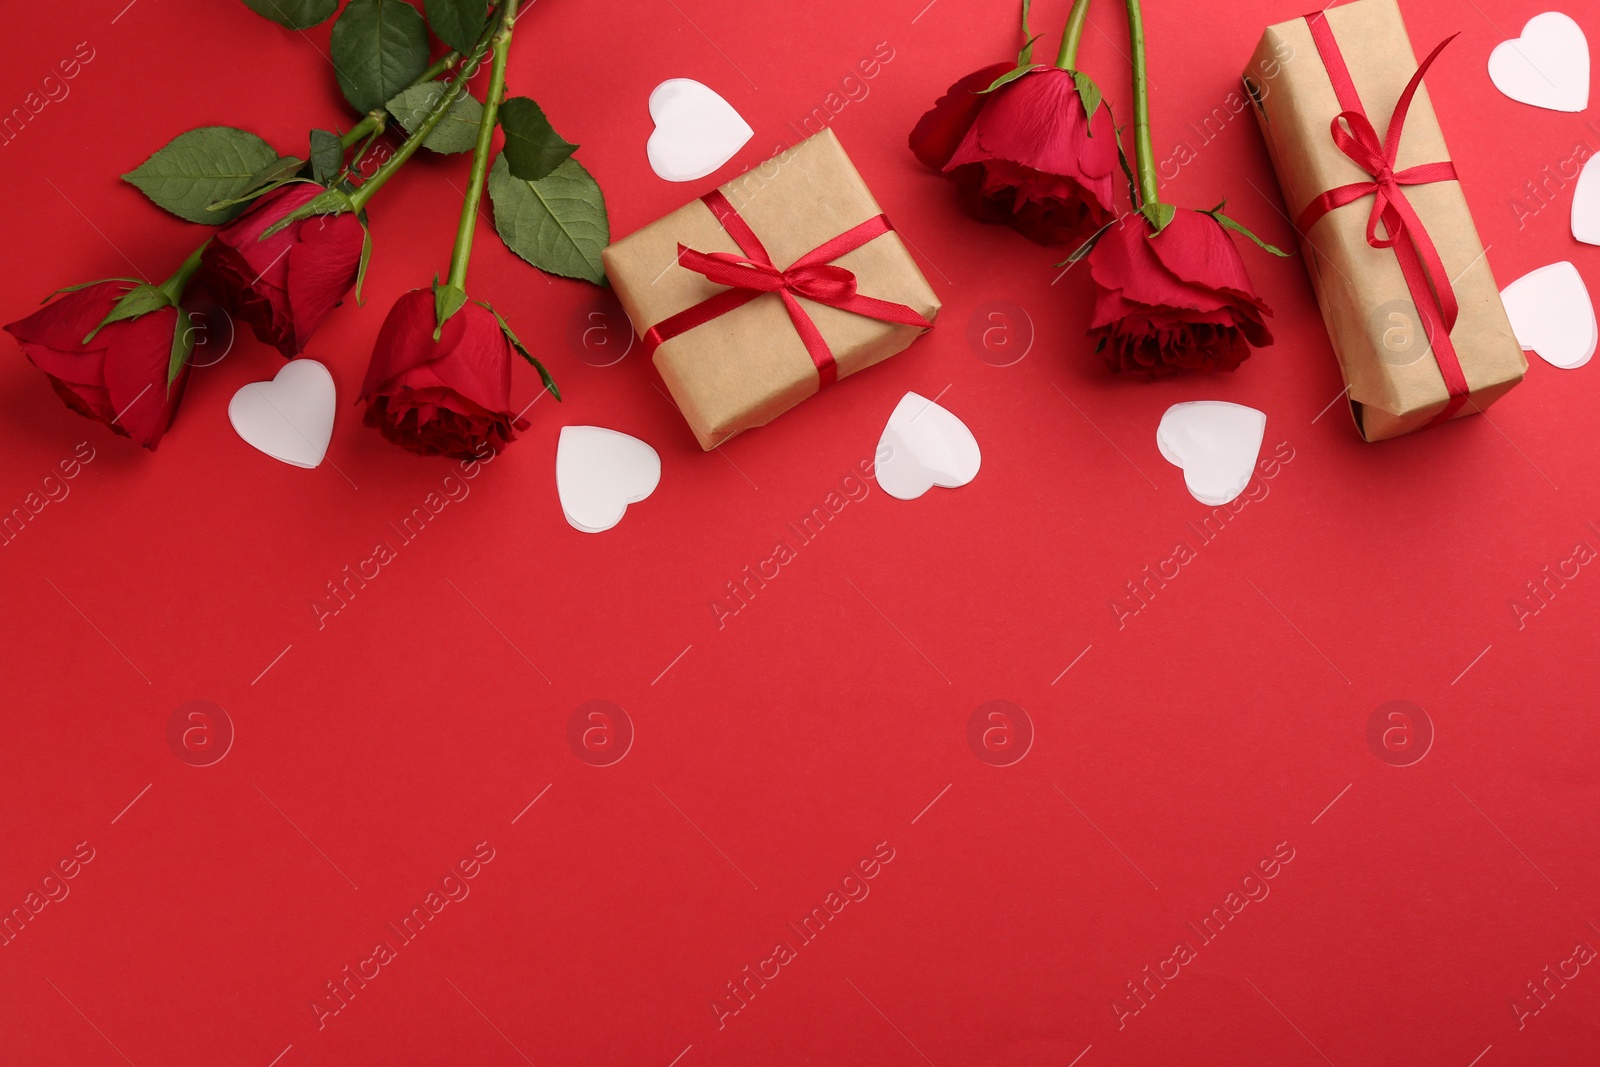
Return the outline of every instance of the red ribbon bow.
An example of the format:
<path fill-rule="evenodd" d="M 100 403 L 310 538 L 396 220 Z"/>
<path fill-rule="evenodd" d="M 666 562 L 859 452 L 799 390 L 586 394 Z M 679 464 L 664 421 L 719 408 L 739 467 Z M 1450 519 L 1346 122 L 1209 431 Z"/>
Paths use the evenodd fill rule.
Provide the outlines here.
<path fill-rule="evenodd" d="M 1441 257 L 1401 187 L 1458 179 L 1450 161 L 1433 162 L 1395 171 L 1404 120 L 1427 69 L 1455 35 L 1442 40 L 1421 63 L 1397 101 L 1386 135 L 1381 141 L 1363 107 L 1353 81 L 1322 11 L 1305 17 L 1343 111 L 1330 122 L 1333 142 L 1373 179 L 1352 183 L 1325 192 L 1305 206 L 1296 224 L 1303 235 L 1325 214 L 1369 195 L 1375 197 L 1367 226 L 1367 242 L 1374 248 L 1393 248 L 1450 398 L 1433 423 L 1452 418 L 1471 392 L 1450 337 L 1460 308 Z"/>
<path fill-rule="evenodd" d="M 894 228 L 882 213 L 811 250 L 782 271 L 776 267 L 757 236 L 720 191 L 713 190 L 701 199 L 742 250 L 743 255 L 725 252 L 704 253 L 678 244 L 678 263 L 717 284 L 731 287 L 649 328 L 643 340 L 648 357 L 659 345 L 769 292 L 778 294 L 817 369 L 822 386 L 837 380 L 837 364 L 819 329 L 799 301 L 798 297 L 883 321 L 929 328 L 933 324 L 911 307 L 859 294 L 854 273 L 831 262 Z"/>
<path fill-rule="evenodd" d="M 804 296 L 816 302 L 835 305 L 856 295 L 856 279 L 852 271 L 825 263 L 797 262 L 788 269 L 780 271 L 773 264 L 726 252 L 702 253 L 680 244 L 678 262 L 715 283 L 731 287 Z"/>

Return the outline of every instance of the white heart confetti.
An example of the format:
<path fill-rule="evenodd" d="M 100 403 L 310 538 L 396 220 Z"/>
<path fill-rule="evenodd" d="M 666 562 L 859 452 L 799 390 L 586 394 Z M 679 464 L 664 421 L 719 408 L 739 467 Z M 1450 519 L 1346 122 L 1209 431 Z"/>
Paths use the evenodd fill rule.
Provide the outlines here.
<path fill-rule="evenodd" d="M 659 485 L 661 469 L 659 454 L 647 443 L 619 431 L 593 426 L 563 426 L 556 456 L 556 480 L 558 495 L 566 520 L 576 529 L 588 533 L 599 533 L 618 525 L 629 505 L 648 498 Z"/>
<path fill-rule="evenodd" d="M 1266 417 L 1263 412 L 1242 405 L 1218 401 L 1196 401 L 1173 405 L 1163 414 L 1156 435 L 1159 451 L 1169 462 L 1183 470 L 1187 489 L 1196 500 L 1211 506 L 1220 506 L 1233 500 L 1245 490 L 1251 478 L 1264 436 Z"/>
<path fill-rule="evenodd" d="M 1564 112 L 1580 112 L 1586 109 L 1589 97 L 1590 57 L 1585 36 L 1580 26 L 1568 16 L 1559 12 L 1547 12 L 1535 16 L 1524 25 L 1521 37 L 1502 42 L 1491 52 L 1488 62 L 1488 72 L 1492 82 L 1507 97 L 1533 106 Z"/>
<path fill-rule="evenodd" d="M 1575 189 L 1571 215 L 1571 225 L 1573 236 L 1579 241 L 1600 246 L 1600 164 L 1596 164 L 1600 156 L 1592 156 L 1585 164 L 1579 176 Z"/>
<path fill-rule="evenodd" d="M 228 407 L 229 420 L 237 434 L 248 444 L 276 460 L 311 470 L 322 462 L 331 439 L 336 403 L 334 380 L 325 366 L 312 359 L 296 359 L 285 364 L 271 381 L 248 383 L 235 393 Z"/>
<path fill-rule="evenodd" d="M 1587 363 L 1595 352 L 1600 335 L 1593 306 L 1583 279 L 1571 262 L 1563 261 L 1539 268 L 1510 283 L 1500 294 L 1520 347 L 1533 351 L 1552 365 L 1564 369 L 1575 369 Z"/>
<path fill-rule="evenodd" d="M 647 143 L 647 154 L 654 173 L 666 180 L 676 182 L 693 181 L 711 174 L 733 157 L 753 135 L 753 130 L 733 106 L 708 86 L 692 79 L 676 78 L 663 82 L 652 91 L 648 105 L 655 127 Z"/>
<path fill-rule="evenodd" d="M 908 392 L 902 398 L 891 415 L 880 438 L 877 452 L 876 475 L 878 483 L 889 495 L 902 500 L 916 499 L 935 486 L 954 488 L 967 484 L 975 478 L 981 465 L 981 454 L 977 441 L 964 423 L 946 409 L 914 392 Z"/>

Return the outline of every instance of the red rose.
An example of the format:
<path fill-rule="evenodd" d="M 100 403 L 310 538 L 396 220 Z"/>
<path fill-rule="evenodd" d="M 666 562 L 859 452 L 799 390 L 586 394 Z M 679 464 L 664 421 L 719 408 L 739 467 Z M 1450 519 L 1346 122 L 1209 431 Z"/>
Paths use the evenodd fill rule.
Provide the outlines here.
<path fill-rule="evenodd" d="M 259 340 L 276 347 L 288 359 L 300 354 L 312 334 L 356 282 L 364 236 L 362 225 L 352 214 L 318 215 L 292 223 L 266 240 L 257 240 L 272 224 L 324 191 L 318 184 L 293 183 L 263 197 L 251 210 L 219 231 L 202 256 L 203 283 L 230 314 L 250 324 Z"/>
<path fill-rule="evenodd" d="M 1097 107 L 1092 117 L 1086 117 L 1071 71 L 1050 67 L 1033 70 L 990 94 L 978 93 L 1012 68 L 1012 64 L 995 64 L 959 80 L 920 120 L 910 136 L 911 149 L 924 164 L 945 174 L 957 185 L 964 210 L 983 221 L 1004 222 L 1037 243 L 1049 245 L 1084 240 L 1116 215 L 1111 206 L 1118 164 L 1116 135 L 1106 108 Z"/>
<path fill-rule="evenodd" d="M 1089 335 L 1100 340 L 1112 371 L 1140 371 L 1152 376 L 1168 376 L 1187 370 L 1234 370 L 1250 355 L 1249 346 L 1266 347 L 1273 339 L 1262 318 L 1272 312 L 1255 293 L 1237 248 L 1217 220 L 1202 212 L 1178 208 L 1172 221 L 1155 237 L 1143 215 L 1133 213 L 1104 233 L 1087 258 L 1098 293 Z"/>
<path fill-rule="evenodd" d="M 180 313 L 176 307 L 168 306 L 102 327 L 88 343 L 84 341 L 131 287 L 130 283 L 107 280 L 61 296 L 34 314 L 4 326 L 18 341 L 27 358 L 47 375 L 55 392 L 71 409 L 154 451 L 170 423 L 187 383 L 188 363 L 168 389 L 168 369 Z"/>
<path fill-rule="evenodd" d="M 436 322 L 434 293 L 420 288 L 400 296 L 379 332 L 360 397 L 368 401 L 364 421 L 395 443 L 422 455 L 481 456 L 485 444 L 497 453 L 530 423 L 509 411 L 514 349 L 493 311 L 469 301 L 445 323 L 439 341 L 432 340 Z"/>

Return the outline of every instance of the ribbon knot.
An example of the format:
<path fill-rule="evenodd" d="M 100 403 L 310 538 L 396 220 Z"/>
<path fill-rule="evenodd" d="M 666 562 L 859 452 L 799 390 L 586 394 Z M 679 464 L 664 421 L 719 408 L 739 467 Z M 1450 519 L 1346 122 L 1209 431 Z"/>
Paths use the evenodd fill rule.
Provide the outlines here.
<path fill-rule="evenodd" d="M 1327 213 L 1371 195 L 1373 199 L 1365 237 L 1373 248 L 1394 249 L 1450 399 L 1434 422 L 1452 417 L 1471 392 L 1450 338 L 1460 308 L 1442 259 L 1402 187 L 1458 179 L 1451 161 L 1441 161 L 1395 170 L 1405 118 L 1428 68 L 1456 35 L 1443 39 L 1420 64 L 1397 101 L 1386 133 L 1381 139 L 1365 111 L 1323 12 L 1305 18 L 1343 110 L 1331 122 L 1332 141 L 1372 179 L 1347 184 L 1322 193 L 1306 205 L 1296 224 L 1303 236 Z"/>
<path fill-rule="evenodd" d="M 762 292 L 786 292 L 821 303 L 833 305 L 855 296 L 857 289 L 855 274 L 846 268 L 826 263 L 800 263 L 780 272 L 773 264 L 732 253 L 703 253 L 679 244 L 678 263 L 717 284 Z"/>
<path fill-rule="evenodd" d="M 1367 242 L 1376 248 L 1390 248 L 1413 225 L 1427 239 L 1400 186 L 1452 179 L 1456 175 L 1451 163 L 1425 164 L 1396 173 L 1395 168 L 1405 109 L 1409 106 L 1409 96 L 1403 96 L 1391 126 L 1387 142 L 1380 141 L 1367 115 L 1354 111 L 1343 111 L 1331 121 L 1332 139 L 1341 150 L 1372 177 L 1372 182 L 1357 182 L 1331 191 L 1314 203 L 1327 199 L 1330 203 L 1326 209 L 1316 211 L 1315 216 L 1369 194 L 1375 195 L 1367 229 Z M 1407 92 L 1414 92 L 1426 63 L 1419 70 Z"/>
<path fill-rule="evenodd" d="M 845 302 L 857 295 L 857 276 L 848 269 L 830 264 L 818 264 L 783 272 L 785 287 L 796 294 L 831 306 Z"/>
<path fill-rule="evenodd" d="M 643 337 L 646 355 L 652 355 L 659 345 L 763 295 L 778 294 L 818 372 L 822 386 L 837 380 L 837 365 L 831 350 L 799 298 L 887 322 L 929 328 L 933 324 L 911 307 L 859 294 L 855 273 L 831 261 L 894 229 L 882 213 L 821 244 L 782 270 L 776 266 L 757 236 L 721 192 L 714 190 L 701 198 L 743 253 L 700 252 L 679 243 L 676 263 L 728 288 L 651 327 Z"/>

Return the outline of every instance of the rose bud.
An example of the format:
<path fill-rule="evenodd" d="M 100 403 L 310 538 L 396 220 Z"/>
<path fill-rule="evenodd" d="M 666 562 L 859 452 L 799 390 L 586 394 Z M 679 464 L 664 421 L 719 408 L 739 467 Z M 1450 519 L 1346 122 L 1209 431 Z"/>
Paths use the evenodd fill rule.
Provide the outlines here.
<path fill-rule="evenodd" d="M 1098 292 L 1089 334 L 1098 339 L 1111 369 L 1163 377 L 1189 370 L 1235 370 L 1250 354 L 1249 346 L 1264 347 L 1273 342 L 1263 318 L 1272 312 L 1255 292 L 1238 249 L 1216 217 L 1210 213 L 1179 208 L 1159 234 L 1152 235 L 1147 218 L 1134 212 L 1103 233 L 1086 258 Z"/>
<path fill-rule="evenodd" d="M 433 340 L 437 325 L 435 293 L 419 288 L 399 297 L 379 332 L 360 396 L 367 404 L 364 420 L 391 441 L 421 455 L 480 456 L 485 445 L 499 453 L 529 422 L 509 412 L 513 359 L 522 348 L 495 312 L 476 302 L 465 303 L 439 329 L 439 340 Z"/>
<path fill-rule="evenodd" d="M 288 359 L 299 354 L 320 324 L 357 281 L 365 232 L 360 220 L 348 212 L 315 215 L 295 221 L 263 241 L 259 236 L 276 222 L 325 191 L 321 185 L 297 181 L 262 197 L 252 209 L 219 231 L 203 255 L 201 276 L 204 284 L 230 315 L 249 324 L 260 341 L 276 347 Z"/>
<path fill-rule="evenodd" d="M 158 295 L 152 310 L 112 322 L 104 322 L 131 289 L 161 293 L 159 288 L 116 280 L 100 282 L 66 293 L 31 315 L 3 327 L 15 337 L 27 358 L 46 374 L 54 391 L 71 409 L 154 451 L 178 408 L 187 380 L 187 346 L 193 343 L 179 309 Z M 184 355 L 176 377 L 169 383 L 169 370 L 176 348 Z"/>
<path fill-rule="evenodd" d="M 910 136 L 910 145 L 917 158 L 955 183 L 963 210 L 982 221 L 1004 222 L 1038 244 L 1053 245 L 1083 240 L 1116 216 L 1111 206 L 1118 163 L 1116 134 L 1107 109 L 1099 106 L 1088 116 L 1072 71 L 1053 67 L 1036 68 L 988 94 L 981 91 L 1014 67 L 1004 63 L 982 69 L 956 82 L 920 120 Z"/>

